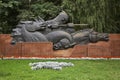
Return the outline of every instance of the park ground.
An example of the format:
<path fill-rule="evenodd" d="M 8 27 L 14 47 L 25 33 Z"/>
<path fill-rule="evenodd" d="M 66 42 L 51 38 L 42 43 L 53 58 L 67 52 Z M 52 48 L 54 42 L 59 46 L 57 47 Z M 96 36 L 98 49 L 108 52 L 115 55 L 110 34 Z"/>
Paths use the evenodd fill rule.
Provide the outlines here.
<path fill-rule="evenodd" d="M 62 59 L 54 60 L 43 60 L 39 59 L 37 60 L 0 60 L 0 80 L 120 80 L 120 60 L 60 60 Z M 59 70 L 46 69 L 36 70 L 31 70 L 29 63 L 34 62 L 40 62 L 42 61 L 50 61 L 67 62 L 71 62 L 76 66 L 72 67 L 65 67 L 61 70 L 57 71 Z"/>

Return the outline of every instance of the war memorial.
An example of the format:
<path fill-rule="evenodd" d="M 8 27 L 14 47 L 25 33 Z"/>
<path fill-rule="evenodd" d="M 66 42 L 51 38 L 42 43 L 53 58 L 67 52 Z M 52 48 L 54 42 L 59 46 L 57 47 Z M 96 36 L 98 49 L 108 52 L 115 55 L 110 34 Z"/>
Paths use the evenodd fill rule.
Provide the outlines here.
<path fill-rule="evenodd" d="M 65 11 L 61 11 L 56 17 L 50 20 L 46 20 L 46 21 L 40 17 L 32 21 L 20 21 L 12 31 L 13 32 L 9 35 L 6 34 L 2 35 L 1 33 L 0 42 L 1 42 L 0 49 L 0 54 L 1 58 L 5 58 L 3 57 L 10 58 L 34 58 L 32 57 L 39 58 L 86 58 L 90 57 L 97 58 L 111 58 L 120 57 L 120 50 L 119 52 L 120 44 L 120 35 L 118 34 L 100 33 L 91 28 L 89 24 L 75 24 L 67 21 L 69 17 Z M 81 27 L 85 27 L 85 29 L 79 30 L 77 31 L 73 28 L 76 26 Z"/>

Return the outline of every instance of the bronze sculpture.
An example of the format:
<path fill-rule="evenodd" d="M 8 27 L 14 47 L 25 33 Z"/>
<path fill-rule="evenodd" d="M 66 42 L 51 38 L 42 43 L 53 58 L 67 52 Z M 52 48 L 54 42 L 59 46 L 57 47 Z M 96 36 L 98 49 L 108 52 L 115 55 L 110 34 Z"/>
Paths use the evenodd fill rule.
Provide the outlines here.
<path fill-rule="evenodd" d="M 51 20 L 45 21 L 41 18 L 37 19 L 34 21 L 22 21 L 17 25 L 15 29 L 14 28 L 11 35 L 13 39 L 12 39 L 11 43 L 14 44 L 17 42 L 53 42 L 53 49 L 56 50 L 69 48 L 75 46 L 73 45 L 82 44 L 80 45 L 86 44 L 91 42 L 104 41 L 108 41 L 108 37 L 109 37 L 107 33 L 100 33 L 96 32 L 92 29 L 86 29 L 78 31 L 75 31 L 74 26 L 74 24 L 72 23 L 67 23 L 68 19 L 68 16 L 66 12 L 62 11 L 57 17 Z"/>

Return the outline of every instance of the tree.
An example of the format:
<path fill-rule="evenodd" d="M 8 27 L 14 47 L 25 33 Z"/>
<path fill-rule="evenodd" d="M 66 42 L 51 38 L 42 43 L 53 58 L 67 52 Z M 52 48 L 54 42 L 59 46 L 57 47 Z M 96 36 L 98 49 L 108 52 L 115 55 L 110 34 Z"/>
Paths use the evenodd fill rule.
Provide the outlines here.
<path fill-rule="evenodd" d="M 119 15 L 120 9 L 120 0 L 0 0 L 0 33 L 11 33 L 11 31 L 20 20 L 32 20 L 37 17 L 39 16 L 46 20 L 54 18 L 61 10 L 65 10 L 69 15 L 70 17 L 69 21 L 75 23 L 86 23 L 92 25 L 90 26 L 96 30 L 96 31 L 101 32 L 116 33 L 120 33 L 120 13 Z M 76 28 L 77 30 L 82 28 L 76 27 Z"/>
<path fill-rule="evenodd" d="M 18 7 L 19 6 L 19 2 L 18 1 L 14 1 L 2 0 L 4 1 L 0 1 L 0 28 L 2 29 L 1 32 L 2 33 L 10 33 L 12 28 L 13 28 L 13 26 L 17 24 L 18 20 L 17 21 L 17 16 L 19 13 L 17 6 Z"/>

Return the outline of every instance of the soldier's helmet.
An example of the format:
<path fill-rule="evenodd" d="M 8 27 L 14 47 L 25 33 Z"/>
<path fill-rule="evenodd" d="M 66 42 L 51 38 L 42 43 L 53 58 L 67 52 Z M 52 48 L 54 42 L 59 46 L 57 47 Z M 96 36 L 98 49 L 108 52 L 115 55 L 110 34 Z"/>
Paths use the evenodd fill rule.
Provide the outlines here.
<path fill-rule="evenodd" d="M 63 24 L 67 22 L 69 17 L 68 16 L 68 15 L 65 11 L 61 11 L 63 12 L 60 12 L 58 16 L 55 18 L 53 19 L 57 22 L 59 22 L 59 24 Z"/>

